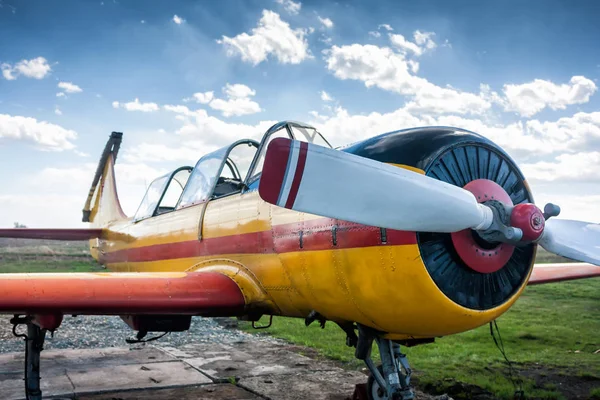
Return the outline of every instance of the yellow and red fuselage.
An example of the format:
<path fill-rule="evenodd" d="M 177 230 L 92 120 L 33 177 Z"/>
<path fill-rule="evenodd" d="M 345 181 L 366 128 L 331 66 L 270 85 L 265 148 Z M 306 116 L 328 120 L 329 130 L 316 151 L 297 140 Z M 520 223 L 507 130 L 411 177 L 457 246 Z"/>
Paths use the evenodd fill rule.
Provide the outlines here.
<path fill-rule="evenodd" d="M 265 203 L 255 190 L 211 201 L 134 223 L 128 220 L 118 222 L 108 227 L 108 237 L 99 242 L 98 260 L 112 270 L 121 272 L 162 271 L 176 272 L 210 270 L 221 272 L 235 279 L 249 304 L 260 305 L 263 312 L 292 317 L 306 317 L 312 309 L 333 321 L 354 321 L 387 333 L 388 337 L 399 339 L 442 336 L 471 329 L 494 319 L 508 309 L 519 295 L 520 291 L 504 304 L 493 309 L 481 311 L 464 308 L 446 297 L 432 280 L 422 261 L 415 232 L 387 231 L 384 240 L 380 229 L 291 211 Z"/>

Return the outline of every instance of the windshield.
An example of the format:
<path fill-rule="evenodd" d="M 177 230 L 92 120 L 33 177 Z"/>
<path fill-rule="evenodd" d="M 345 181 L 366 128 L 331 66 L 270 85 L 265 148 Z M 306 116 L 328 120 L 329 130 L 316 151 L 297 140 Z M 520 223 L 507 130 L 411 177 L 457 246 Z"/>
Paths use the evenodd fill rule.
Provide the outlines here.
<path fill-rule="evenodd" d="M 228 149 L 227 146 L 201 158 L 198 162 L 189 178 L 177 207 L 178 209 L 195 204 L 201 203 L 207 200 L 218 176 L 219 170 Z"/>
<path fill-rule="evenodd" d="M 170 173 L 154 180 L 150 185 L 134 217 L 134 220 L 137 220 L 152 216 L 169 180 Z"/>
<path fill-rule="evenodd" d="M 308 127 L 301 127 L 292 125 L 291 127 L 294 138 L 297 140 L 306 142 L 311 143 L 325 147 L 331 148 L 331 146 L 316 129 Z"/>

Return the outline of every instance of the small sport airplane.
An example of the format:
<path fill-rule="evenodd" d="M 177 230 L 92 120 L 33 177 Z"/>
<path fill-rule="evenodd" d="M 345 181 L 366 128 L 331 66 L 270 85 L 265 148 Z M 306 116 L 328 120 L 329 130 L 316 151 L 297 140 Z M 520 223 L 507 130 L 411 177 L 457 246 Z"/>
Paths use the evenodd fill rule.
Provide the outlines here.
<path fill-rule="evenodd" d="M 528 285 L 600 275 L 600 225 L 554 218 L 560 209 L 549 203 L 542 212 L 534 203 L 528 183 L 513 160 L 493 142 L 475 133 L 451 127 L 427 127 L 390 132 L 335 150 L 315 128 L 302 123 L 284 121 L 271 126 L 260 143 L 245 138 L 202 157 L 194 167 L 184 166 L 152 181 L 134 217 L 127 217 L 120 207 L 113 169 L 123 134 L 113 132 L 103 152 L 83 212 L 83 221 L 92 223 L 90 229 L 0 229 L 0 236 L 64 240 L 90 240 L 91 255 L 113 272 L 90 273 L 0 274 L 0 313 L 14 314 L 13 325 L 27 324 L 26 391 L 29 399 L 40 399 L 39 357 L 46 331 L 56 331 L 65 315 L 120 315 L 142 341 L 147 332 L 187 331 L 192 316 L 233 316 L 256 322 L 262 315 L 304 318 L 307 323 L 333 321 L 347 333 L 347 344 L 372 372 L 366 387 L 369 399 L 411 399 L 415 395 L 410 385 L 411 369 L 400 347 L 432 342 L 434 338 L 471 330 L 496 319 L 512 306 Z M 585 263 L 580 264 L 534 265 L 537 244 L 550 252 Z M 378 346 L 383 364 L 376 368 L 370 357 L 373 340 Z"/>

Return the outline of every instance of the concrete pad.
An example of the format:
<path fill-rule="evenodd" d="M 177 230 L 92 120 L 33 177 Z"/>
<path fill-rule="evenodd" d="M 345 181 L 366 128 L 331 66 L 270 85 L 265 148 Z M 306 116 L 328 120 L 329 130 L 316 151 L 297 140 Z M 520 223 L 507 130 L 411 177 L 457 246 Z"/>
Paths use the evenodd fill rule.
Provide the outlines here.
<path fill-rule="evenodd" d="M 116 399 L 123 400 L 163 400 L 167 399 L 180 400 L 214 400 L 218 399 L 239 400 L 257 400 L 262 398 L 239 387 L 229 384 L 210 384 L 212 385 L 194 386 L 189 386 L 177 388 L 172 388 L 149 390 L 137 390 L 121 392 L 112 392 L 108 394 L 99 394 L 78 396 L 78 400 L 112 400 Z"/>
<path fill-rule="evenodd" d="M 251 346 L 244 343 L 233 346 L 220 344 L 208 345 L 181 346 L 178 350 L 166 347 L 158 347 L 196 368 L 213 379 L 218 380 L 226 379 L 230 377 L 247 377 L 269 375 L 302 374 L 308 371 L 316 371 L 339 370 L 339 368 L 330 363 L 318 361 L 288 350 L 284 346 L 265 344 Z"/>
<path fill-rule="evenodd" d="M 157 388 L 175 386 L 204 384 L 213 383 L 210 379 L 189 365 L 154 347 L 147 346 L 139 350 L 131 350 L 127 348 L 116 348 L 73 350 L 51 350 L 41 352 L 41 385 L 44 396 L 65 396 L 72 397 L 74 394 L 136 388 Z M 0 354 L 0 393 L 3 399 L 22 399 L 24 395 L 24 362 L 22 353 Z"/>
<path fill-rule="evenodd" d="M 181 362 L 163 362 L 148 364 L 135 364 L 119 366 L 114 366 L 110 368 L 97 368 L 73 369 L 68 371 L 68 375 L 75 386 L 75 393 L 80 393 L 133 388 L 155 388 L 182 385 L 192 385 L 212 383 L 211 380 L 186 364 Z"/>
<path fill-rule="evenodd" d="M 145 363 L 173 361 L 178 360 L 165 352 L 151 346 L 147 346 L 140 348 L 112 348 L 90 349 L 54 350 L 45 350 L 41 352 L 41 368 L 44 370 L 59 367 L 66 368 L 67 366 L 71 368 L 76 367 L 90 365 L 94 365 L 95 367 Z M 22 353 L 16 353 L 0 354 L 0 371 L 14 371 L 22 374 L 24 366 L 24 352 Z"/>
<path fill-rule="evenodd" d="M 74 392 L 74 387 L 63 369 L 62 373 L 55 371 L 42 377 L 41 383 L 41 387 L 44 398 L 48 396 L 66 396 L 64 395 L 72 396 Z M 5 374 L 0 371 L 0 377 L 12 377 L 12 379 L 4 379 L 0 378 L 0 390 L 1 398 L 8 400 L 24 399 L 25 395 L 24 386 L 25 385 L 24 381 L 23 370 L 19 374 Z M 0 368 L 2 368 L 2 364 L 0 364 Z"/>
<path fill-rule="evenodd" d="M 291 375 L 283 377 L 279 375 L 266 375 L 239 379 L 238 385 L 260 394 L 272 400 L 302 400 L 306 399 L 317 400 L 345 400 L 351 398 L 353 393 L 355 384 L 365 383 L 367 377 L 360 372 L 346 371 L 340 369 L 336 371 L 306 372 L 300 375 Z"/>
<path fill-rule="evenodd" d="M 45 396 L 96 400 L 113 399 L 213 399 L 217 398 L 238 399 L 254 399 L 262 397 L 272 399 L 316 399 L 339 400 L 351 397 L 356 383 L 366 383 L 367 376 L 359 372 L 344 370 L 331 361 L 313 359 L 297 353 L 296 347 L 263 342 L 229 344 L 198 344 L 182 346 L 178 348 L 146 346 L 136 350 L 120 348 L 74 350 L 55 350 L 42 352 L 42 388 Z M 0 354 L 0 399 L 22 399 L 24 395 L 23 368 L 23 354 Z M 228 384 L 231 377 L 237 378 L 238 386 Z"/>

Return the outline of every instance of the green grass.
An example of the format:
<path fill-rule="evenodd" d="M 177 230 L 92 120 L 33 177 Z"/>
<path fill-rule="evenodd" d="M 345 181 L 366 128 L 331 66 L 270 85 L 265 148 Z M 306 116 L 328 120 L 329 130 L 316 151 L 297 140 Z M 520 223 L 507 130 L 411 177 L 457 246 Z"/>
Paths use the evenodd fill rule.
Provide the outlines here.
<path fill-rule="evenodd" d="M 35 272 L 105 272 L 107 270 L 90 258 L 89 260 L 78 260 L 60 259 L 56 260 L 38 259 L 6 260 L 0 261 L 0 273 L 12 273 Z"/>
<path fill-rule="evenodd" d="M 0 239 L 0 273 L 43 272 L 91 272 L 106 271 L 90 256 L 88 243 L 84 241 L 79 242 L 18 239 L 4 239 Z"/>
<path fill-rule="evenodd" d="M 512 308 L 497 320 L 508 357 L 521 372 L 519 376 L 523 381 L 523 388 L 528 397 L 545 398 L 562 398 L 557 384 L 550 381 L 563 377 L 577 377 L 600 384 L 600 354 L 594 354 L 600 347 L 600 278 L 528 287 L 523 295 Z M 443 393 L 458 382 L 478 386 L 502 398 L 513 398 L 514 388 L 506 376 L 508 369 L 490 335 L 489 325 L 471 331 L 438 339 L 434 343 L 406 349 L 411 365 L 417 372 L 418 386 L 430 391 Z M 265 330 L 268 334 L 317 349 L 321 355 L 341 361 L 349 368 L 358 368 L 364 366 L 354 358 L 353 350 L 345 346 L 345 334 L 334 324 L 329 322 L 323 330 L 315 323 L 306 329 L 303 320 L 275 317 L 271 328 Z M 536 376 L 549 381 L 537 387 L 534 380 Z M 251 330 L 249 323 L 242 323 L 243 330 Z M 593 395 L 600 395 L 596 389 Z M 267 322 L 265 317 L 261 323 Z M 453 397 L 461 397 L 455 393 Z"/>

